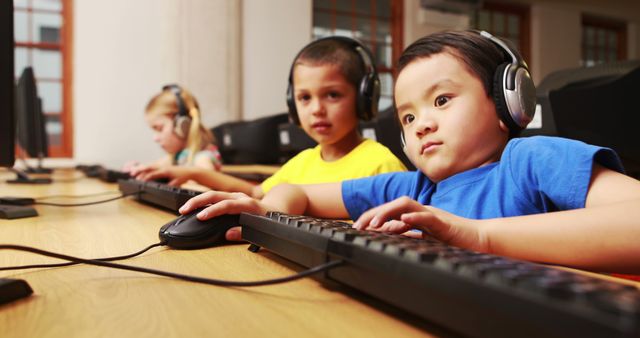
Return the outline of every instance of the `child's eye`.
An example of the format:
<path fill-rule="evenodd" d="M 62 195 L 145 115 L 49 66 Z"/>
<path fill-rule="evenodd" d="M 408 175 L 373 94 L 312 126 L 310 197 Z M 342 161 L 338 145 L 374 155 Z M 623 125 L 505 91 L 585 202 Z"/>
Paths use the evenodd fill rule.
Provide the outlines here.
<path fill-rule="evenodd" d="M 306 101 L 310 100 L 310 95 L 299 95 L 298 97 L 298 101 L 306 102 Z"/>
<path fill-rule="evenodd" d="M 436 107 L 439 107 L 447 103 L 450 99 L 450 97 L 446 96 L 438 96 L 435 100 L 434 104 L 435 104 Z"/>
<path fill-rule="evenodd" d="M 409 124 L 415 120 L 415 116 L 412 114 L 406 114 L 401 117 L 401 121 L 403 125 Z"/>
<path fill-rule="evenodd" d="M 327 96 L 330 98 L 335 99 L 341 97 L 341 94 L 338 92 L 329 92 Z"/>

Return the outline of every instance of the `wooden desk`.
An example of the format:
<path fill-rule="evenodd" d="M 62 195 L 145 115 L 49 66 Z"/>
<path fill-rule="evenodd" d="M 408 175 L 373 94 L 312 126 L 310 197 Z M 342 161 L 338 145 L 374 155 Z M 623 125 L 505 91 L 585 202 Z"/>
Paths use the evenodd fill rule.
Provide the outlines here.
<path fill-rule="evenodd" d="M 325 287 L 314 279 L 307 279 L 280 285 L 249 288 L 227 288 L 203 285 L 135 272 L 93 266 L 79 265 L 69 267 L 0 272 L 0 276 L 25 279 L 36 292 L 31 297 L 0 306 L 0 337 L 191 337 L 214 336 L 237 337 L 260 336 L 287 337 L 325 337 L 332 336 L 401 337 L 443 335 L 434 328 L 414 319 L 405 320 L 391 309 L 348 292 L 338 287 L 334 290 Z M 0 243 L 25 245 L 86 258 L 106 257 L 132 253 L 158 241 L 158 231 L 161 225 L 174 218 L 173 214 L 140 204 L 130 198 L 92 206 L 63 208 L 48 206 L 35 206 L 41 216 L 14 220 L 0 220 Z M 256 254 L 249 252 L 246 244 L 190 251 L 155 248 L 141 256 L 120 262 L 127 264 L 227 280 L 259 280 L 285 276 L 301 271 L 300 267 L 263 250 Z M 38 197 L 62 194 L 88 194 L 117 189 L 117 185 L 103 183 L 72 172 L 53 174 L 59 181 L 49 185 L 10 185 L 4 182 L 9 173 L 0 171 L 0 195 Z M 55 259 L 14 251 L 1 251 L 0 266 L 60 262 Z M 100 196 L 89 199 L 65 199 L 49 200 L 65 203 L 104 199 L 109 196 Z"/>

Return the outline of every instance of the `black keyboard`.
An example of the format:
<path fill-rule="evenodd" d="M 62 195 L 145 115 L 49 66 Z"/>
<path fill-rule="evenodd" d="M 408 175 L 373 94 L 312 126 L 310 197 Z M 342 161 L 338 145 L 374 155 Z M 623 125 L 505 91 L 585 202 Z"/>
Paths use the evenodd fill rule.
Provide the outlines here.
<path fill-rule="evenodd" d="M 154 206 L 166 209 L 178 214 L 178 209 L 189 199 L 202 193 L 198 191 L 174 187 L 167 184 L 149 181 L 148 182 L 132 179 L 118 181 L 119 189 L 123 194 L 133 194 L 137 200 Z"/>
<path fill-rule="evenodd" d="M 418 316 L 425 320 L 466 336 L 483 337 L 640 337 L 640 290 L 635 287 L 533 263 L 465 250 L 428 239 L 414 239 L 399 235 L 355 230 L 348 223 L 271 212 L 266 217 L 247 214 L 241 214 L 242 238 L 257 246 L 266 248 L 283 257 L 307 267 L 315 266 L 332 260 L 342 260 L 346 263 L 325 273 L 323 277 L 346 285 Z"/>

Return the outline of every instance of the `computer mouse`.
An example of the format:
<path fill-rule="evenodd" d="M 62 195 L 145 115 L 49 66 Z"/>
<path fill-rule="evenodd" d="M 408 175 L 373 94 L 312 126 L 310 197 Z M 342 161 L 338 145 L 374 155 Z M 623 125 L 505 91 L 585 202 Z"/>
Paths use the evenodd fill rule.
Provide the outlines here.
<path fill-rule="evenodd" d="M 160 228 L 159 235 L 160 239 L 165 242 L 167 246 L 178 249 L 195 249 L 204 248 L 229 243 L 225 238 L 225 234 L 228 229 L 239 225 L 239 215 L 222 215 L 203 221 L 197 219 L 196 214 L 203 209 L 198 209 L 188 214 L 183 215 L 167 223 Z"/>

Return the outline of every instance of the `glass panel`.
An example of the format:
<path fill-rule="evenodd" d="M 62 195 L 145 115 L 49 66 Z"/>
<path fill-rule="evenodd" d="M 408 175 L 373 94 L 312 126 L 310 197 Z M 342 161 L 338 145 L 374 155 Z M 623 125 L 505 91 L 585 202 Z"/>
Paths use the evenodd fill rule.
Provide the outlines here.
<path fill-rule="evenodd" d="M 504 34 L 504 30 L 505 18 L 504 14 L 497 12 L 493 12 L 492 19 L 493 19 L 492 26 L 492 30 L 495 35 L 501 36 Z"/>
<path fill-rule="evenodd" d="M 355 0 L 355 12 L 359 14 L 366 15 L 368 15 L 367 16 L 372 14 L 372 0 Z"/>
<path fill-rule="evenodd" d="M 511 36 L 519 36 L 519 26 L 520 24 L 519 17 L 515 15 L 508 15 L 507 18 L 508 35 Z"/>
<path fill-rule="evenodd" d="M 389 96 L 389 97 L 393 95 L 393 79 L 391 73 L 380 73 L 379 76 L 381 84 L 381 96 Z"/>
<path fill-rule="evenodd" d="M 611 50 L 609 50 L 609 54 L 607 60 L 608 62 L 612 62 L 617 61 L 617 50 L 613 49 Z"/>
<path fill-rule="evenodd" d="M 43 111 L 46 113 L 60 113 L 62 110 L 62 84 L 58 82 L 38 81 L 37 85 L 39 95 L 42 99 L 43 103 Z"/>
<path fill-rule="evenodd" d="M 46 122 L 45 126 L 47 135 L 48 135 L 49 147 L 54 146 L 60 146 L 62 143 L 62 138 L 61 136 L 63 132 L 63 126 L 59 115 L 49 115 L 45 116 Z"/>
<path fill-rule="evenodd" d="M 29 42 L 28 20 L 28 16 L 27 12 L 19 11 L 14 11 L 14 38 L 16 42 Z"/>
<path fill-rule="evenodd" d="M 481 30 L 490 30 L 490 14 L 488 11 L 484 10 L 480 10 L 477 14 L 477 28 Z"/>
<path fill-rule="evenodd" d="M 15 53 L 15 62 L 14 60 L 15 68 L 15 77 L 18 78 L 21 74 L 24 68 L 28 66 L 29 64 L 28 56 L 29 52 L 29 49 L 20 47 L 17 47 L 14 49 Z"/>
<path fill-rule="evenodd" d="M 587 48 L 586 51 L 586 61 L 588 62 L 594 60 L 594 50 L 591 48 Z"/>
<path fill-rule="evenodd" d="M 379 43 L 382 42 L 389 42 L 390 44 L 391 38 L 391 23 L 388 21 L 377 21 L 376 24 L 376 39 Z"/>
<path fill-rule="evenodd" d="M 393 0 L 376 0 L 376 16 L 380 18 L 390 18 L 392 13 L 391 10 L 391 1 Z"/>
<path fill-rule="evenodd" d="M 314 10 L 316 8 L 327 9 L 331 10 L 332 8 L 332 0 L 314 0 L 313 3 Z"/>
<path fill-rule="evenodd" d="M 585 42 L 585 46 L 586 46 L 590 47 L 596 45 L 594 44 L 595 40 L 595 32 L 593 28 L 591 27 L 586 27 L 585 30 L 585 38 L 584 36 Z"/>
<path fill-rule="evenodd" d="M 364 40 L 371 40 L 373 39 L 372 28 L 372 21 L 368 18 L 364 17 L 357 17 L 355 18 L 356 26 L 355 30 L 357 31 L 355 37 Z"/>
<path fill-rule="evenodd" d="M 377 66 L 387 67 L 391 68 L 393 60 L 392 59 L 392 46 L 381 43 L 376 44 L 376 50 L 374 56 L 376 60 L 375 61 Z"/>
<path fill-rule="evenodd" d="M 313 40 L 316 40 L 320 38 L 329 36 L 333 35 L 333 31 L 330 29 L 319 27 L 314 27 L 313 29 L 312 36 Z"/>
<path fill-rule="evenodd" d="M 33 64 L 35 73 L 38 78 L 56 79 L 60 79 L 62 76 L 62 56 L 60 51 L 56 50 L 49 50 L 33 49 Z"/>
<path fill-rule="evenodd" d="M 393 102 L 392 97 L 388 96 L 381 96 L 379 102 L 379 111 L 383 111 L 387 109 L 393 105 Z"/>
<path fill-rule="evenodd" d="M 335 34 L 338 35 L 350 37 L 353 37 L 351 21 L 352 21 L 350 16 L 344 15 L 336 15 L 336 29 Z"/>
<path fill-rule="evenodd" d="M 350 13 L 352 10 L 352 1 L 350 0 L 336 0 L 335 3 L 335 9 L 339 12 L 346 12 Z"/>
<path fill-rule="evenodd" d="M 605 57 L 606 50 L 603 48 L 598 48 L 598 53 L 596 60 L 599 61 L 604 61 L 606 56 Z"/>
<path fill-rule="evenodd" d="M 323 12 L 318 11 L 314 11 L 313 18 L 313 24 L 314 28 L 317 27 L 321 27 L 331 29 L 332 25 L 331 14 Z"/>
<path fill-rule="evenodd" d="M 51 42 L 49 41 L 43 40 L 41 35 L 44 31 L 46 37 L 50 37 L 54 35 L 58 37 L 58 44 L 59 42 L 59 32 L 52 34 L 53 31 L 59 31 L 61 27 L 62 23 L 61 15 L 57 14 L 41 13 L 33 13 L 33 24 L 32 28 L 33 40 L 35 42 Z"/>
<path fill-rule="evenodd" d="M 598 29 L 596 33 L 597 39 L 596 44 L 599 48 L 600 47 L 606 46 L 605 41 L 606 38 L 605 31 L 601 29 Z"/>
<path fill-rule="evenodd" d="M 61 11 L 62 9 L 62 5 L 61 0 L 33 0 L 33 8 L 36 9 L 46 10 Z"/>
<path fill-rule="evenodd" d="M 617 35 L 615 31 L 609 31 L 608 35 L 608 43 L 611 48 L 617 49 L 618 44 L 617 41 Z"/>
<path fill-rule="evenodd" d="M 27 4 L 27 0 L 14 0 L 14 8 L 27 8 L 28 2 Z"/>

